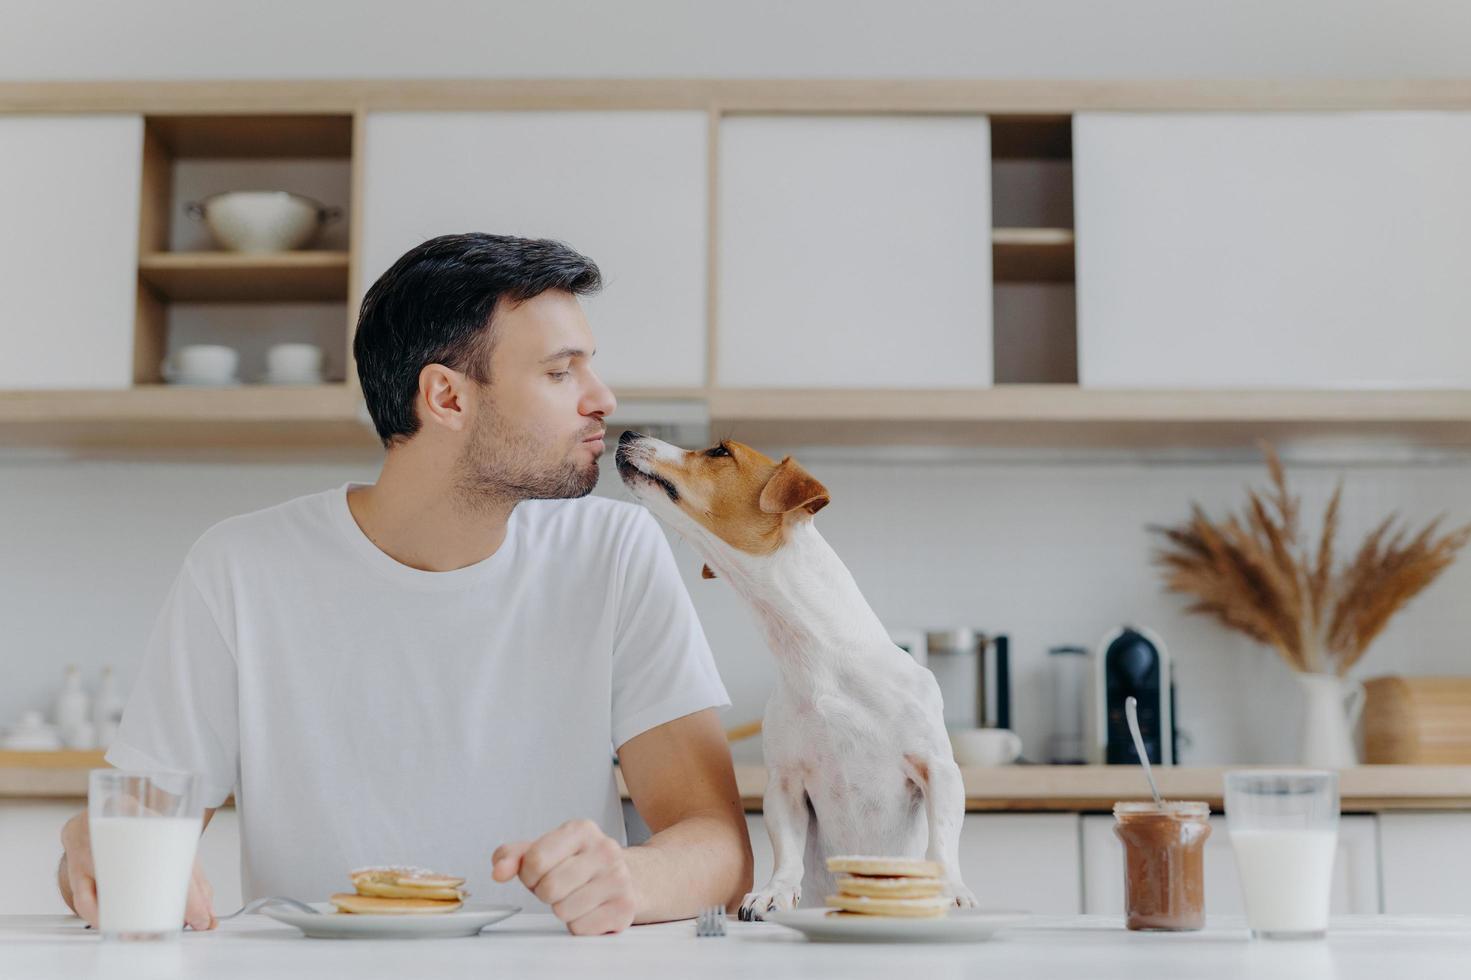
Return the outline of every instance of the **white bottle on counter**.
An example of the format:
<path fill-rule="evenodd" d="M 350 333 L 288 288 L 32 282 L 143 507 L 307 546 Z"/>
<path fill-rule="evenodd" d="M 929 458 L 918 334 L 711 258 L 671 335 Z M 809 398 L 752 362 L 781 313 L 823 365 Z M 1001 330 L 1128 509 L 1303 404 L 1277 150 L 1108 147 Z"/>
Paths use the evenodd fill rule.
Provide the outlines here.
<path fill-rule="evenodd" d="M 90 717 L 90 702 L 82 683 L 80 671 L 74 664 L 66 668 L 64 683 L 55 703 L 55 723 L 67 747 L 80 749 L 91 748 L 96 735 Z"/>
<path fill-rule="evenodd" d="M 98 685 L 94 699 L 92 717 L 97 748 L 105 749 L 109 747 L 116 733 L 121 717 L 124 705 L 116 690 L 112 667 L 108 665 L 102 668 Z"/>

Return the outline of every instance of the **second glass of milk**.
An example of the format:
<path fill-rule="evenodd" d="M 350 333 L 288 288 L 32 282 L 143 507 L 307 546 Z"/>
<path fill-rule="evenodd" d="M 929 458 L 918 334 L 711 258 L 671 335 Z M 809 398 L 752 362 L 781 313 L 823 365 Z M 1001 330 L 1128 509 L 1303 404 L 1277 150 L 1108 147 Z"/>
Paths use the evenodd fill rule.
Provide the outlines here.
<path fill-rule="evenodd" d="M 1336 772 L 1309 770 L 1239 770 L 1225 773 L 1225 803 L 1228 828 L 1244 893 L 1247 920 L 1253 938 L 1278 939 L 1322 938 L 1327 930 L 1339 816 L 1338 778 Z"/>
<path fill-rule="evenodd" d="M 149 940 L 176 937 L 182 929 L 187 896 L 203 818 L 202 783 L 197 775 L 186 773 L 94 770 L 90 773 L 88 798 L 89 828 L 97 888 L 99 927 L 104 939 Z"/>

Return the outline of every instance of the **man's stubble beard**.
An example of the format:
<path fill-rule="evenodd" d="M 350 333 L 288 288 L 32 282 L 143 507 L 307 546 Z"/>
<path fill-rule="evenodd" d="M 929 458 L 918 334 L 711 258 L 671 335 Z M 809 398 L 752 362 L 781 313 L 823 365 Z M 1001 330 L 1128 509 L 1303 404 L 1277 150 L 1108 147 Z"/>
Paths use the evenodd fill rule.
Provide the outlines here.
<path fill-rule="evenodd" d="M 458 463 L 457 486 L 472 505 L 490 498 L 500 501 L 516 501 L 534 499 L 567 499 L 585 497 L 594 489 L 600 475 L 596 459 L 582 465 L 564 456 L 548 468 L 537 469 L 547 445 L 526 431 L 510 429 L 491 405 L 486 405 L 476 423 L 467 446 Z"/>

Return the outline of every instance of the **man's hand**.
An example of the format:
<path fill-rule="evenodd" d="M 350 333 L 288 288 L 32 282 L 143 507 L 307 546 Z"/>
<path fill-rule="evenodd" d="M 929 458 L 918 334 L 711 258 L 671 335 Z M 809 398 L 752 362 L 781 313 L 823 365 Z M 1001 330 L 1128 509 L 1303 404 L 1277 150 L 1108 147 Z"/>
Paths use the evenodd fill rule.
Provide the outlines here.
<path fill-rule="evenodd" d="M 503 883 L 517 876 L 536 897 L 551 906 L 552 910 L 574 935 L 595 935 L 620 932 L 633 922 L 639 904 L 625 849 L 589 820 L 572 820 L 532 842 L 502 844 L 493 854 L 493 879 Z"/>
<path fill-rule="evenodd" d="M 98 906 L 94 864 L 90 841 L 87 813 L 83 812 L 69 819 L 63 827 L 61 835 L 64 851 L 59 871 L 59 883 L 63 898 L 76 914 L 94 928 L 98 928 Z M 185 911 L 185 924 L 202 931 L 215 928 L 217 924 L 212 908 L 212 890 L 196 857 L 191 877 Z"/>

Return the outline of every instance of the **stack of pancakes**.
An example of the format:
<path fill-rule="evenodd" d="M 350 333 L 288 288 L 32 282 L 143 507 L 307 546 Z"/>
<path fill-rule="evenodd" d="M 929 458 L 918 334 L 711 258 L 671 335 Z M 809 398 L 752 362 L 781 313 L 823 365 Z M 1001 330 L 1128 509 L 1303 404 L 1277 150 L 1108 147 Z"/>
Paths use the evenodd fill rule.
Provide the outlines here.
<path fill-rule="evenodd" d="M 885 857 L 840 856 L 827 859 L 828 871 L 841 875 L 837 880 L 839 894 L 827 897 L 827 904 L 837 915 L 848 914 L 911 917 L 943 917 L 952 905 L 952 900 L 944 895 L 943 868 L 939 863 L 920 859 Z"/>
<path fill-rule="evenodd" d="M 356 890 L 352 893 L 336 893 L 329 898 L 341 913 L 428 914 L 450 912 L 460 908 L 466 893 L 462 889 L 465 879 L 439 874 L 419 868 L 396 866 L 363 868 L 349 873 Z"/>

